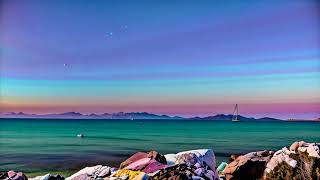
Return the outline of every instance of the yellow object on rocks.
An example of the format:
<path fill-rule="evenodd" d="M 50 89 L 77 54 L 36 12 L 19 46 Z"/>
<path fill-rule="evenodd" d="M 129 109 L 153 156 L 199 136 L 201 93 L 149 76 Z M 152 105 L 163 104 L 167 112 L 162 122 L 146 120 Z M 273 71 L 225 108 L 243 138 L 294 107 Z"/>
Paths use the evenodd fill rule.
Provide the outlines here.
<path fill-rule="evenodd" d="M 140 172 L 139 175 L 138 175 L 133 179 L 131 180 L 148 180 L 149 178 L 149 177 L 146 173 L 142 172 Z"/>
<path fill-rule="evenodd" d="M 120 169 L 122 170 L 119 170 L 112 176 L 117 177 L 128 176 L 128 179 L 131 180 L 133 179 L 141 173 L 141 171 L 135 171 L 124 169 Z"/>

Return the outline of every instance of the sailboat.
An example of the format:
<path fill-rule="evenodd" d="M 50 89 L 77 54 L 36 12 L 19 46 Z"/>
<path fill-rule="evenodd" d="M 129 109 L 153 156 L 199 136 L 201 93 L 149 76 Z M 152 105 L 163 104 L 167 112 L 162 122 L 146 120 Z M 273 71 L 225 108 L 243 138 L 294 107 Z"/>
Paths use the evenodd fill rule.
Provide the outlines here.
<path fill-rule="evenodd" d="M 236 104 L 234 110 L 232 120 L 232 122 L 241 122 L 238 118 L 238 104 Z"/>

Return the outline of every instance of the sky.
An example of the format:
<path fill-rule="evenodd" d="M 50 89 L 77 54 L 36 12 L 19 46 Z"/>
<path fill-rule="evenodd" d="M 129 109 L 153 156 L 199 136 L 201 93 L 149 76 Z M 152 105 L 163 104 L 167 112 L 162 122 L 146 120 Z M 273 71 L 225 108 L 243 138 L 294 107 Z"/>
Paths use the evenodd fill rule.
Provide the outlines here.
<path fill-rule="evenodd" d="M 228 114 L 232 112 L 235 104 L 239 104 L 239 114 L 256 117 L 300 118 L 311 119 L 320 117 L 320 1 L 231 1 L 227 3 L 223 1 L 61 1 L 46 0 L 34 1 L 2 0 L 0 6 L 0 112 L 19 112 L 44 114 L 74 111 L 83 113 L 128 112 L 145 111 L 158 114 L 177 115 L 188 117 L 213 115 L 220 113 Z"/>

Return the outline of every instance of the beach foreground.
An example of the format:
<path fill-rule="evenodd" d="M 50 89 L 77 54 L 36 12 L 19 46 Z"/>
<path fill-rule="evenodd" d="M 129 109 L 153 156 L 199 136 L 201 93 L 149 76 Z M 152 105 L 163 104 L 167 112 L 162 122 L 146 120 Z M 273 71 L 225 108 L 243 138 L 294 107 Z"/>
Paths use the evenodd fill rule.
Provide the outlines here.
<path fill-rule="evenodd" d="M 98 165 L 84 168 L 72 175 L 65 178 L 59 175 L 46 174 L 46 175 L 34 177 L 28 179 L 35 180 L 61 180 L 65 179 L 70 180 L 113 180 L 117 179 L 126 180 L 167 179 L 205 180 L 207 179 L 212 180 L 225 179 L 229 180 L 236 179 L 320 179 L 320 143 L 307 143 L 303 141 L 295 142 L 289 147 L 284 147 L 276 152 L 267 150 L 247 153 L 243 155 L 231 155 L 229 162 L 223 162 L 217 165 L 213 149 L 203 149 L 186 151 L 175 154 L 169 154 L 163 155 L 155 151 L 145 152 L 137 152 L 123 162 L 117 167 L 111 167 L 102 165 Z M 13 171 L 1 172 L 0 179 L 13 180 L 27 180 L 28 178 L 22 172 L 17 173 Z"/>

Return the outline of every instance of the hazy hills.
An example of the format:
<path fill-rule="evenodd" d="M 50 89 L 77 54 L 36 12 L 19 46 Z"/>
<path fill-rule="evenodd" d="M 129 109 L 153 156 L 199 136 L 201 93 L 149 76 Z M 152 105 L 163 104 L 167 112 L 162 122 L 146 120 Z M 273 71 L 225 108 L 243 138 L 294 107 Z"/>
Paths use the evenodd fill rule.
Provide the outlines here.
<path fill-rule="evenodd" d="M 113 113 L 93 114 L 95 113 L 89 114 L 82 114 L 78 112 L 69 112 L 54 114 L 36 115 L 38 114 L 28 114 L 21 112 L 17 113 L 13 112 L 9 113 L 4 113 L 0 114 L 0 117 L 5 118 L 42 118 L 55 119 L 53 118 L 62 119 L 184 119 L 181 117 L 176 116 L 158 115 L 145 112 L 135 112 L 125 113 L 123 112 Z"/>
<path fill-rule="evenodd" d="M 47 119 L 151 119 L 149 120 L 156 119 L 166 119 L 171 120 L 169 119 L 180 120 L 208 120 L 225 121 L 229 121 L 232 119 L 232 115 L 218 114 L 213 116 L 201 117 L 196 117 L 186 118 L 177 116 L 159 115 L 146 112 L 131 112 L 127 113 L 123 112 L 113 113 L 93 114 L 82 114 L 78 112 L 69 112 L 53 114 L 37 115 L 39 114 L 28 114 L 21 112 L 17 113 L 13 112 L 10 113 L 4 113 L 0 114 L 1 119 L 2 118 L 37 118 L 42 119 L 40 118 Z M 278 121 L 282 119 L 271 118 L 269 117 L 260 118 L 246 117 L 239 115 L 238 118 L 242 121 Z"/>
<path fill-rule="evenodd" d="M 229 114 L 228 115 L 222 114 L 216 114 L 218 115 L 203 117 L 197 117 L 191 118 L 189 119 L 196 120 L 209 120 L 226 121 L 230 121 L 232 119 L 233 115 Z M 240 121 L 279 121 L 282 119 L 279 119 L 267 117 L 260 118 L 246 117 L 239 115 L 238 118 Z"/>

